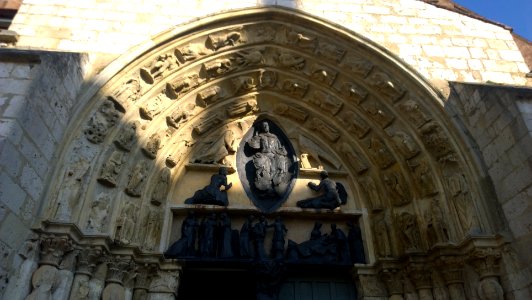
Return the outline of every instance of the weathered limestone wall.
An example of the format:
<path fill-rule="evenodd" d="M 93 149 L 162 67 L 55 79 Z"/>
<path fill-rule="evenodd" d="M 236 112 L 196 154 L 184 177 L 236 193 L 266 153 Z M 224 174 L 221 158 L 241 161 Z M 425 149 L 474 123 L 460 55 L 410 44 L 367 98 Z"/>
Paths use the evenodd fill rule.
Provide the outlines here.
<path fill-rule="evenodd" d="M 523 279 L 532 272 L 532 255 L 529 248 L 532 242 L 532 176 L 532 89 L 501 86 L 472 85 L 457 83 L 451 83 L 452 91 L 447 105 L 457 108 L 459 118 L 464 122 L 478 148 L 473 150 L 481 153 L 494 186 L 495 194 L 493 198 L 498 200 L 508 227 L 515 240 L 511 244 L 520 255 L 522 273 L 510 275 L 508 280 L 513 283 L 516 290 L 525 289 L 531 283 Z M 450 114 L 454 113 L 451 108 L 447 107 Z"/>
<path fill-rule="evenodd" d="M 82 1 L 60 0 L 25 0 L 10 28 L 22 36 L 16 46 L 43 49 L 96 53 L 96 67 L 104 65 L 133 46 L 147 41 L 154 35 L 174 26 L 200 18 L 207 15 L 235 9 L 269 5 L 275 5 L 297 9 L 341 25 L 378 43 L 401 58 L 428 78 L 437 81 L 441 79 L 470 82 L 496 82 L 523 85 L 528 82 L 524 76 L 529 70 L 511 35 L 509 30 L 415 0 L 333 0 L 324 2 L 319 0 L 304 1 L 300 0 L 218 0 L 214 1 L 202 0 L 196 1 L 170 0 L 158 2 L 142 0 L 118 0 L 110 1 L 90 0 Z"/>
<path fill-rule="evenodd" d="M 77 54 L 10 51 L 0 55 L 0 258 L 0 295 L 6 283 L 6 272 L 20 267 L 20 257 L 16 254 L 30 233 L 29 229 L 35 219 L 42 200 L 49 174 L 54 164 L 54 157 L 61 141 L 74 110 L 76 97 L 83 80 L 86 56 Z"/>

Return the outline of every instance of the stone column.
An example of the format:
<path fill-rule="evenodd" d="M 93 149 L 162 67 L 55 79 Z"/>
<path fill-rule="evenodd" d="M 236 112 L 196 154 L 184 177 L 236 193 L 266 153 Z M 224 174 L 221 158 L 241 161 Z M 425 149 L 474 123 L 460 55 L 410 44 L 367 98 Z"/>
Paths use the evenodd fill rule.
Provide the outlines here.
<path fill-rule="evenodd" d="M 390 300 L 403 300 L 404 288 L 403 290 L 404 281 L 402 273 L 397 269 L 387 268 L 389 269 L 383 269 L 380 274 L 381 281 L 385 284 Z"/>
<path fill-rule="evenodd" d="M 102 293 L 102 300 L 125 300 L 125 290 L 123 280 L 125 273 L 132 269 L 132 262 L 130 257 L 123 257 L 118 256 L 114 257 L 108 257 L 108 266 L 106 280 L 106 285 Z"/>
<path fill-rule="evenodd" d="M 418 293 L 420 300 L 433 300 L 432 287 L 432 271 L 428 267 L 428 263 L 416 263 L 410 265 L 408 269 L 410 278 L 414 285 Z"/>
<path fill-rule="evenodd" d="M 180 274 L 178 270 L 160 270 L 157 274 L 152 280 L 149 289 L 148 300 L 175 300 L 177 296 L 177 291 L 179 283 Z"/>
<path fill-rule="evenodd" d="M 64 256 L 59 267 L 58 276 L 59 280 L 57 288 L 53 292 L 52 296 L 54 300 L 68 300 L 69 298 L 74 276 L 74 270 L 76 262 L 76 258 L 79 252 L 75 250 L 64 255 Z"/>
<path fill-rule="evenodd" d="M 105 262 L 98 265 L 97 265 L 94 272 L 92 277 L 89 282 L 89 300 L 100 300 L 105 283 L 104 284 L 107 271 L 107 263 Z"/>
<path fill-rule="evenodd" d="M 465 263 L 463 258 L 457 257 L 451 256 L 453 257 L 441 257 L 438 265 L 441 269 L 444 281 L 448 289 L 450 299 L 466 299 L 464 287 L 464 276 L 463 272 Z"/>
<path fill-rule="evenodd" d="M 33 272 L 38 268 L 39 246 L 39 241 L 36 235 L 24 243 L 22 251 L 19 254 L 23 261 L 14 275 L 10 279 L 3 296 L 6 299 L 24 299 L 31 292 L 31 280 Z"/>
<path fill-rule="evenodd" d="M 499 265 L 498 263 L 501 257 L 500 251 L 492 248 L 485 249 L 478 249 L 472 252 L 471 256 L 473 265 L 480 277 L 480 280 L 477 291 L 481 300 L 490 300 L 495 299 L 500 300 L 504 300 L 504 291 L 499 280 Z"/>
<path fill-rule="evenodd" d="M 75 274 L 69 299 L 72 300 L 85 300 L 89 299 L 89 294 L 90 290 L 89 283 L 93 274 L 96 258 L 101 254 L 101 250 L 97 249 L 92 249 L 83 249 L 79 250 L 79 253 L 76 268 Z"/>
<path fill-rule="evenodd" d="M 64 253 L 72 249 L 71 241 L 66 237 L 62 237 L 51 235 L 47 236 L 42 236 L 40 240 L 41 254 L 39 264 L 39 268 L 33 273 L 31 283 L 32 281 L 33 290 L 27 299 L 52 299 L 54 294 L 60 285 L 61 280 L 58 267 L 63 257 Z"/>
<path fill-rule="evenodd" d="M 144 300 L 148 299 L 148 293 L 150 285 L 150 283 L 152 275 L 152 268 L 140 268 L 135 279 L 135 284 L 133 290 L 133 300 Z"/>

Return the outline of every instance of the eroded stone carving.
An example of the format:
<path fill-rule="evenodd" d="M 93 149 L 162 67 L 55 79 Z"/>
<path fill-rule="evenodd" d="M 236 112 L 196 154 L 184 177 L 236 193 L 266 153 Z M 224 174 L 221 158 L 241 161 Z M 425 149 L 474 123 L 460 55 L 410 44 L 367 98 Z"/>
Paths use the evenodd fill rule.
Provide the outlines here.
<path fill-rule="evenodd" d="M 207 54 L 207 53 L 202 45 L 198 44 L 189 44 L 185 46 L 175 50 L 175 53 L 176 57 L 180 58 L 183 62 L 186 62 L 194 60 L 198 58 Z"/>
<path fill-rule="evenodd" d="M 392 251 L 390 239 L 390 227 L 389 222 L 386 217 L 385 213 L 381 213 L 380 215 L 375 216 L 373 224 L 373 228 L 375 235 L 375 240 L 377 248 L 377 253 L 376 253 L 378 257 L 389 257 L 392 255 Z"/>
<path fill-rule="evenodd" d="M 369 133 L 371 129 L 367 123 L 360 117 L 356 113 L 351 110 L 344 110 L 338 114 L 338 120 L 344 127 L 346 129 L 350 132 L 356 135 L 359 139 L 364 137 Z"/>
<path fill-rule="evenodd" d="M 427 147 L 432 154 L 437 158 L 443 157 L 454 151 L 449 139 L 440 125 L 434 121 L 432 121 L 423 125 L 420 129 L 421 133 L 422 133 L 421 137 L 423 142 Z"/>
<path fill-rule="evenodd" d="M 206 63 L 203 64 L 203 67 L 208 77 L 211 78 L 219 76 L 228 72 L 232 70 L 232 62 L 231 60 L 227 58 L 222 58 L 224 59 L 217 59 L 213 61 Z"/>
<path fill-rule="evenodd" d="M 389 149 L 386 145 L 383 140 L 378 137 L 374 135 L 369 138 L 368 145 L 368 151 L 371 156 L 376 163 L 381 169 L 385 169 L 389 167 L 395 163 L 395 159 Z"/>
<path fill-rule="evenodd" d="M 306 93 L 308 89 L 308 83 L 295 79 L 287 79 L 283 82 L 282 86 L 282 90 L 292 96 L 300 98 L 303 98 Z"/>
<path fill-rule="evenodd" d="M 231 166 L 233 161 L 227 156 L 232 155 L 236 152 L 238 144 L 238 139 L 242 136 L 241 132 L 237 132 L 236 128 L 228 128 L 221 134 L 217 134 L 206 139 L 198 146 L 198 150 L 194 155 L 191 160 L 192 163 L 212 164 L 219 164 L 227 166 Z"/>
<path fill-rule="evenodd" d="M 227 183 L 227 168 L 223 167 L 220 167 L 218 174 L 211 175 L 210 184 L 199 190 L 195 192 L 193 196 L 189 198 L 184 201 L 185 204 L 203 204 L 225 206 L 229 204 L 227 195 L 227 191 L 232 187 L 232 183 Z"/>
<path fill-rule="evenodd" d="M 151 159 L 155 159 L 158 152 L 162 147 L 162 143 L 160 135 L 157 133 L 153 133 L 149 138 L 145 145 L 142 149 L 143 152 L 147 157 Z"/>
<path fill-rule="evenodd" d="M 86 228 L 88 231 L 95 232 L 103 233 L 107 226 L 109 205 L 111 201 L 110 196 L 103 193 L 100 193 L 94 201 L 90 205 L 90 211 L 88 220 Z"/>
<path fill-rule="evenodd" d="M 400 99 L 403 94 L 405 93 L 404 89 L 397 81 L 392 79 L 389 75 L 380 71 L 373 72 L 373 73 L 365 80 L 383 96 L 388 100 L 394 102 Z"/>
<path fill-rule="evenodd" d="M 201 91 L 197 93 L 197 98 L 202 105 L 203 106 L 207 106 L 212 104 L 222 99 L 226 96 L 224 91 L 221 87 L 217 86 L 210 86 Z"/>
<path fill-rule="evenodd" d="M 193 127 L 193 130 L 195 134 L 201 135 L 208 131 L 213 127 L 221 123 L 225 120 L 225 115 L 222 113 L 216 113 L 212 115 L 204 118 Z"/>
<path fill-rule="evenodd" d="M 320 182 L 318 185 L 312 182 L 308 182 L 308 187 L 313 190 L 322 193 L 322 195 L 307 199 L 297 201 L 296 206 L 303 208 L 312 208 L 319 209 L 323 208 L 333 210 L 341 205 L 346 204 L 347 200 L 347 193 L 344 186 L 340 182 L 336 182 L 330 179 L 327 171 L 324 170 L 320 172 Z"/>
<path fill-rule="evenodd" d="M 335 115 L 339 112 L 343 105 L 343 102 L 339 99 L 320 90 L 316 90 L 307 100 L 314 105 L 320 108 L 333 115 Z"/>
<path fill-rule="evenodd" d="M 259 74 L 259 84 L 261 88 L 274 88 L 277 81 L 277 74 L 273 71 L 265 70 L 261 70 Z"/>
<path fill-rule="evenodd" d="M 420 151 L 419 147 L 410 135 L 404 131 L 398 129 L 393 126 L 389 126 L 385 131 L 391 138 L 405 159 L 410 159 L 416 156 Z"/>
<path fill-rule="evenodd" d="M 191 74 L 193 75 L 184 76 L 178 80 L 172 83 L 167 83 L 165 88 L 165 92 L 168 97 L 172 99 L 177 99 L 177 98 L 198 86 L 199 86 L 202 80 L 200 78 L 197 74 Z"/>
<path fill-rule="evenodd" d="M 126 187 L 125 192 L 129 195 L 133 197 L 140 197 L 143 189 L 145 185 L 147 179 L 149 168 L 149 163 L 146 161 L 139 161 L 129 175 L 129 180 Z"/>
<path fill-rule="evenodd" d="M 127 202 L 123 207 L 120 214 L 119 218 L 116 222 L 117 224 L 116 229 L 115 240 L 119 241 L 122 244 L 127 245 L 132 243 L 134 237 L 135 229 L 135 225 L 137 221 L 137 208 L 132 202 Z"/>
<path fill-rule="evenodd" d="M 368 116 L 374 121 L 382 128 L 386 128 L 388 126 L 393 122 L 395 118 L 391 112 L 381 104 L 374 100 L 365 102 L 362 106 L 365 111 L 366 111 Z"/>
<path fill-rule="evenodd" d="M 150 120 L 151 120 L 156 116 L 161 113 L 161 112 L 164 108 L 164 103 L 163 103 L 167 98 L 163 93 L 159 93 L 154 99 L 150 99 L 149 101 L 139 108 L 140 115 L 145 119 Z"/>
<path fill-rule="evenodd" d="M 344 59 L 342 63 L 341 62 L 341 66 L 347 69 L 353 73 L 362 77 L 366 77 L 373 68 L 373 64 L 367 60 L 360 57 L 360 56 L 353 54 L 348 54 Z"/>
<path fill-rule="evenodd" d="M 438 191 L 434 182 L 434 177 L 429 166 L 427 161 L 423 159 L 416 160 L 408 160 L 407 163 L 413 172 L 415 177 L 416 182 L 417 182 L 421 189 L 421 195 L 425 197 L 434 195 L 438 193 Z"/>
<path fill-rule="evenodd" d="M 132 103 L 139 99 L 141 92 L 140 81 L 135 78 L 131 78 L 124 83 L 111 97 L 118 103 L 124 107 L 128 107 Z"/>
<path fill-rule="evenodd" d="M 329 125 L 322 120 L 316 117 L 314 117 L 310 120 L 309 124 L 309 128 L 313 130 L 315 130 L 321 135 L 331 142 L 335 142 L 339 139 L 341 135 L 339 131 L 335 128 Z"/>
<path fill-rule="evenodd" d="M 279 66 L 281 67 L 290 69 L 298 71 L 303 69 L 305 65 L 305 58 L 291 52 L 283 51 L 284 52 L 279 52 L 276 59 Z"/>
<path fill-rule="evenodd" d="M 31 280 L 33 272 L 38 268 L 39 246 L 39 241 L 37 235 L 31 237 L 23 243 L 22 249 L 18 254 L 22 261 L 14 274 L 10 275 L 6 288 L 3 294 L 4 299 L 23 299 L 30 293 L 31 287 Z"/>
<path fill-rule="evenodd" d="M 384 206 L 383 200 L 378 190 L 374 180 L 371 176 L 367 176 L 362 179 L 361 180 L 360 184 L 361 188 L 365 195 L 369 205 L 370 209 L 375 210 L 380 210 L 384 209 L 385 205 Z"/>
<path fill-rule="evenodd" d="M 436 198 L 432 198 L 429 212 L 427 218 L 427 234 L 430 245 L 434 245 L 440 243 L 447 243 L 449 240 L 448 229 L 447 224 L 445 220 L 444 215 L 439 204 L 439 200 Z"/>
<path fill-rule="evenodd" d="M 312 161 L 317 163 L 316 169 L 323 169 L 325 165 L 324 162 L 328 163 L 328 166 L 334 167 L 337 170 L 341 168 L 341 163 L 335 158 L 331 155 L 321 146 L 313 140 L 301 134 L 297 137 L 297 143 L 298 149 L 301 154 L 301 160 L 302 168 L 308 169 L 313 168 L 309 159 L 309 155 L 312 159 Z"/>
<path fill-rule="evenodd" d="M 225 33 L 220 33 L 208 35 L 206 43 L 207 47 L 215 51 L 216 51 L 224 47 L 230 46 L 234 46 L 238 43 L 242 43 L 241 37 L 241 33 L 237 30 L 232 31 Z"/>
<path fill-rule="evenodd" d="M 344 156 L 346 162 L 354 169 L 357 174 L 362 174 L 366 172 L 369 168 L 365 159 L 354 149 L 348 143 L 344 142 L 339 145 L 339 150 Z"/>
<path fill-rule="evenodd" d="M 448 191 L 450 192 L 452 199 L 453 206 L 454 206 L 458 217 L 459 223 L 466 234 L 468 233 L 475 232 L 480 230 L 478 219 L 475 212 L 475 208 L 471 196 L 467 181 L 464 174 L 457 172 L 456 173 L 450 174 L 446 176 L 447 180 Z"/>
<path fill-rule="evenodd" d="M 245 98 L 238 103 L 226 106 L 226 112 L 229 117 L 234 118 L 256 113 L 259 111 L 259 107 L 254 95 L 253 96 Z"/>
<path fill-rule="evenodd" d="M 252 76 L 241 76 L 231 79 L 231 84 L 232 82 L 234 94 L 238 94 L 247 93 L 256 89 L 257 85 L 256 79 Z"/>
<path fill-rule="evenodd" d="M 418 128 L 422 126 L 426 123 L 432 120 L 431 118 L 420 105 L 417 101 L 411 99 L 404 102 L 399 105 L 399 109 L 406 115 L 411 124 L 412 124 Z"/>
<path fill-rule="evenodd" d="M 320 41 L 317 48 L 316 49 L 316 54 L 320 56 L 322 56 L 328 59 L 336 61 L 336 62 L 340 62 L 344 55 L 345 55 L 346 51 L 338 46 L 326 41 Z"/>
<path fill-rule="evenodd" d="M 135 146 L 137 142 L 137 129 L 139 129 L 141 125 L 139 121 L 135 121 L 133 122 L 125 125 L 114 142 L 117 147 L 125 151 L 130 152 L 133 146 Z"/>
<path fill-rule="evenodd" d="M 332 85 L 336 77 L 338 72 L 332 69 L 320 64 L 314 64 L 310 69 L 310 77 L 315 80 L 324 84 L 328 85 Z"/>
<path fill-rule="evenodd" d="M 287 44 L 291 45 L 296 46 L 303 49 L 312 51 L 316 48 L 317 44 L 317 40 L 318 41 L 316 37 L 311 36 L 304 32 L 298 32 L 291 29 L 286 30 L 286 38 Z"/>
<path fill-rule="evenodd" d="M 99 177 L 97 178 L 98 182 L 107 186 L 114 187 L 116 186 L 118 178 L 120 174 L 121 168 L 125 161 L 124 153 L 120 151 L 113 151 L 109 158 L 103 165 L 100 171 Z"/>
<path fill-rule="evenodd" d="M 146 216 L 143 223 L 143 227 L 145 228 L 145 232 L 143 242 L 144 248 L 148 251 L 155 251 L 158 246 L 161 232 L 162 224 L 162 212 L 160 207 L 156 207 L 150 206 L 149 211 Z"/>
<path fill-rule="evenodd" d="M 405 250 L 408 252 L 422 250 L 422 244 L 421 235 L 419 230 L 418 223 L 416 216 L 407 212 L 402 212 L 397 218 L 400 230 L 400 234 L 405 245 Z"/>
<path fill-rule="evenodd" d="M 359 85 L 351 82 L 345 82 L 341 85 L 340 90 L 340 92 L 344 95 L 348 97 L 352 100 L 357 104 L 359 104 L 363 102 L 366 98 L 368 95 L 368 91 Z"/>
<path fill-rule="evenodd" d="M 93 114 L 88 123 L 84 132 L 85 135 L 90 142 L 97 144 L 101 143 L 105 138 L 109 130 L 116 124 L 123 114 L 121 111 L 126 111 L 116 107 L 114 102 L 108 99 L 106 99 L 100 106 L 97 111 Z"/>
<path fill-rule="evenodd" d="M 165 203 L 168 192 L 170 185 L 171 175 L 171 171 L 170 169 L 165 167 L 161 172 L 161 173 L 158 180 L 152 193 L 151 199 L 151 203 L 154 205 L 158 206 L 164 203 Z"/>
<path fill-rule="evenodd" d="M 166 118 L 167 124 L 177 129 L 179 129 L 181 125 L 189 121 L 194 114 L 194 109 L 196 105 L 192 103 L 187 103 L 187 104 L 180 106 L 168 116 Z"/>
<path fill-rule="evenodd" d="M 402 206 L 407 204 L 411 202 L 411 199 L 409 191 L 404 179 L 401 173 L 397 171 L 391 171 L 383 174 L 383 180 L 392 202 L 393 206 Z"/>
<path fill-rule="evenodd" d="M 77 211 L 81 202 L 81 192 L 83 185 L 87 182 L 90 171 L 89 162 L 81 159 L 72 164 L 65 173 L 61 187 L 57 197 L 57 202 L 54 213 L 54 219 L 65 221 L 70 220 Z"/>
<path fill-rule="evenodd" d="M 274 108 L 274 112 L 281 115 L 286 116 L 293 120 L 297 121 L 299 123 L 303 123 L 308 117 L 308 113 L 304 110 L 302 108 L 282 103 L 278 103 L 280 104 L 276 104 Z"/>
<path fill-rule="evenodd" d="M 236 64 L 240 69 L 252 66 L 259 66 L 263 64 L 264 64 L 265 60 L 263 52 L 264 52 L 264 49 L 252 49 L 254 50 L 247 51 L 243 51 L 237 52 L 233 58 Z"/>
<path fill-rule="evenodd" d="M 175 56 L 171 54 L 163 54 L 160 55 L 146 67 L 140 69 L 140 73 L 141 77 L 146 83 L 151 84 L 165 76 L 168 73 L 178 67 L 179 64 Z"/>

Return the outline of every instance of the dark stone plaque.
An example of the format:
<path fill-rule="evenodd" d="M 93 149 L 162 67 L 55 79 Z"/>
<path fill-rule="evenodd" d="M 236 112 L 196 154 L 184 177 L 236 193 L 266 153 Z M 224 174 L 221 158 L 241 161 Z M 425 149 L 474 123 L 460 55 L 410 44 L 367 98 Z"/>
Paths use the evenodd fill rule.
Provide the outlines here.
<path fill-rule="evenodd" d="M 268 213 L 277 210 L 287 198 L 294 185 L 298 172 L 297 158 L 291 144 L 285 134 L 276 124 L 269 120 L 265 119 L 261 119 L 256 121 L 252 128 L 245 134 L 240 144 L 237 154 L 237 166 L 240 179 L 245 190 L 248 196 L 257 207 L 262 211 Z"/>

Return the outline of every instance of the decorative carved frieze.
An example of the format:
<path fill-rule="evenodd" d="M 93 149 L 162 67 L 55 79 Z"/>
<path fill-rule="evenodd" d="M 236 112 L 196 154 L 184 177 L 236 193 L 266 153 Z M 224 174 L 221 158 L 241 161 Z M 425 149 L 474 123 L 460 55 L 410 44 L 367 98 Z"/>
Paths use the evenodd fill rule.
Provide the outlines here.
<path fill-rule="evenodd" d="M 95 144 L 102 143 L 110 129 L 116 125 L 118 121 L 123 115 L 123 108 L 120 109 L 116 107 L 114 102 L 108 99 L 106 99 L 100 106 L 97 111 L 93 114 L 88 123 L 84 131 L 86 138 L 91 142 Z"/>
<path fill-rule="evenodd" d="M 231 79 L 231 83 L 233 87 L 233 94 L 241 94 L 248 93 L 252 91 L 256 90 L 258 83 L 254 76 L 238 76 L 240 77 L 233 78 Z"/>
<path fill-rule="evenodd" d="M 291 29 L 286 29 L 286 41 L 288 45 L 303 49 L 310 52 L 314 51 L 317 45 L 318 40 L 316 37 L 312 36 L 307 33 L 300 31 L 295 31 Z"/>
<path fill-rule="evenodd" d="M 234 55 L 232 59 L 234 60 L 236 66 L 240 69 L 251 67 L 255 67 L 263 65 L 265 63 L 264 52 L 264 48 L 256 48 L 251 50 L 238 52 Z"/>
<path fill-rule="evenodd" d="M 99 175 L 97 179 L 101 184 L 112 187 L 116 187 L 118 178 L 120 176 L 120 172 L 125 161 L 124 153 L 120 151 L 113 151 L 106 162 L 101 167 Z"/>
<path fill-rule="evenodd" d="M 392 125 L 385 129 L 387 134 L 392 140 L 402 156 L 406 159 L 410 159 L 414 157 L 420 153 L 420 149 L 418 145 L 412 137 L 412 136 L 403 130 L 399 129 L 399 127 Z"/>

